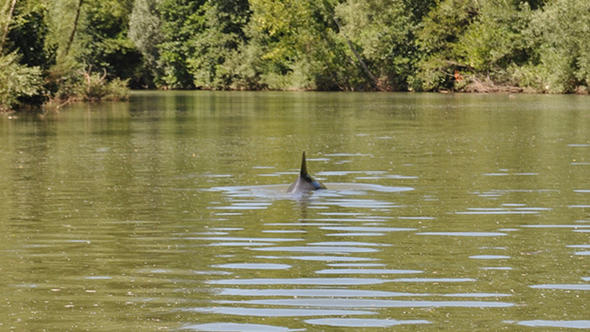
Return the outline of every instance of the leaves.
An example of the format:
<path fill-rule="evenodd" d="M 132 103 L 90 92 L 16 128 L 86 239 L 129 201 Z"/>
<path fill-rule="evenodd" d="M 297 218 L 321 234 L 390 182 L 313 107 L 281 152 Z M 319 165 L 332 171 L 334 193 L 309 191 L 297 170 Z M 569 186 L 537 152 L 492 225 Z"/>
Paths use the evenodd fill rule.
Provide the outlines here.
<path fill-rule="evenodd" d="M 25 97 L 31 97 L 40 93 L 43 89 L 43 82 L 40 67 L 29 67 L 18 63 L 20 58 L 15 52 L 0 57 L 0 111 L 7 111 L 20 105 L 20 98 Z"/>
<path fill-rule="evenodd" d="M 68 98 L 82 94 L 78 86 L 85 81 L 79 70 L 87 71 L 96 92 L 114 81 L 118 90 L 125 91 L 127 82 L 134 87 L 221 89 L 342 90 L 478 90 L 471 85 L 489 85 L 529 88 L 542 92 L 565 93 L 588 90 L 590 82 L 590 44 L 586 41 L 590 28 L 590 2 L 571 0 L 210 0 L 17 0 L 4 0 L 0 21 L 0 25 L 7 33 L 1 70 L 2 108 L 12 107 L 27 98 L 47 94 L 55 98 Z M 90 74 L 90 69 L 98 75 L 107 74 L 102 81 Z"/>

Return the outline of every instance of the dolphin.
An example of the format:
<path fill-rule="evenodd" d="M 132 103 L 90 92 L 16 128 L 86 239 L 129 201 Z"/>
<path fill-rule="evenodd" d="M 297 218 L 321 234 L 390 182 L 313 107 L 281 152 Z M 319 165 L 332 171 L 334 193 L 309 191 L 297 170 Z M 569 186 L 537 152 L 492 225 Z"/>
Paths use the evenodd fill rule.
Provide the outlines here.
<path fill-rule="evenodd" d="M 313 190 L 326 189 L 326 187 L 321 183 L 315 180 L 308 174 L 306 165 L 306 161 L 305 152 L 303 152 L 302 159 L 301 168 L 300 173 L 296 181 L 290 185 L 287 191 L 289 193 L 299 193 L 308 192 Z"/>

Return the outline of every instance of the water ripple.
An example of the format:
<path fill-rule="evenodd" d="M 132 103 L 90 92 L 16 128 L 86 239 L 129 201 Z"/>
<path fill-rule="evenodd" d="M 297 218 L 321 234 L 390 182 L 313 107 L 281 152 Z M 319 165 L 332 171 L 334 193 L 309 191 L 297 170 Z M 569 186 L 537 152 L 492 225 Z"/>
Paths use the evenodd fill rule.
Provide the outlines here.
<path fill-rule="evenodd" d="M 476 281 L 476 279 L 470 278 L 397 278 L 390 281 L 397 282 L 409 282 L 430 283 L 441 283 L 467 282 L 472 282 Z"/>
<path fill-rule="evenodd" d="M 451 307 L 474 308 L 501 308 L 514 306 L 513 303 L 494 301 L 426 301 L 410 300 L 406 301 L 398 300 L 360 299 L 349 298 L 345 299 L 333 298 L 298 298 L 294 299 L 271 299 L 255 300 L 233 301 L 213 301 L 222 304 L 236 304 L 284 306 L 297 306 L 327 308 L 362 308 L 366 309 L 381 308 L 440 308 Z"/>
<path fill-rule="evenodd" d="M 316 274 L 414 274 L 423 273 L 423 271 L 417 270 L 408 270 L 386 269 L 325 269 L 323 270 L 316 271 Z"/>
<path fill-rule="evenodd" d="M 286 309 L 264 308 L 229 307 L 218 306 L 214 307 L 206 307 L 184 308 L 179 310 L 189 312 L 213 314 L 230 315 L 254 317 L 294 317 L 317 316 L 334 316 L 357 315 L 370 315 L 376 313 L 372 311 L 352 310 L 340 310 L 318 309 Z"/>
<path fill-rule="evenodd" d="M 216 246 L 227 247 L 242 247 L 263 246 L 267 246 L 274 245 L 274 243 L 254 242 L 246 241 L 242 241 L 244 242 L 225 242 L 211 243 L 206 245 L 208 246 L 212 246 L 212 247 Z"/>
<path fill-rule="evenodd" d="M 218 241 L 227 241 L 236 242 L 241 241 L 250 242 L 248 241 L 257 242 L 284 242 L 299 241 L 302 239 L 292 238 L 268 238 L 264 237 L 260 238 L 252 237 L 185 237 L 182 239 L 189 240 L 195 240 Z"/>
<path fill-rule="evenodd" d="M 530 320 L 526 321 L 520 321 L 515 323 L 522 326 L 539 327 L 546 327 L 567 328 L 590 329 L 590 320 L 572 320 L 568 321 L 560 320 Z"/>
<path fill-rule="evenodd" d="M 229 279 L 213 280 L 207 281 L 208 284 L 231 285 L 372 285 L 381 284 L 387 282 L 388 280 L 377 278 L 293 278 L 289 279 L 273 278 L 255 278 L 251 279 Z"/>
<path fill-rule="evenodd" d="M 465 298 L 483 298 L 508 297 L 512 296 L 511 294 L 499 293 L 457 293 L 441 294 L 419 293 L 398 292 L 374 290 L 335 288 L 303 288 L 283 289 L 279 288 L 259 289 L 227 288 L 213 290 L 217 295 L 226 296 L 254 296 L 254 297 L 269 296 L 311 297 L 338 298 L 356 298 L 369 297 L 373 298 L 382 297 L 387 297 L 391 298 L 398 297 L 430 297 L 435 296 Z"/>
<path fill-rule="evenodd" d="M 412 231 L 417 230 L 416 228 L 396 227 L 366 227 L 358 226 L 360 227 L 350 226 L 340 226 L 342 227 L 334 226 L 324 226 L 319 229 L 326 230 L 341 231 L 364 232 L 391 232 Z"/>
<path fill-rule="evenodd" d="M 471 255 L 473 256 L 469 256 L 469 258 L 474 259 L 488 260 L 497 259 L 509 259 L 510 257 L 511 256 L 501 255 Z"/>
<path fill-rule="evenodd" d="M 221 264 L 213 265 L 211 266 L 216 268 L 239 269 L 243 269 L 264 270 L 281 270 L 290 269 L 292 265 L 285 264 L 281 264 L 259 263 L 230 263 L 226 264 Z"/>
<path fill-rule="evenodd" d="M 385 234 L 386 233 L 368 232 L 351 232 L 347 233 L 329 233 L 325 234 L 326 236 L 335 237 L 367 237 L 384 236 Z"/>
<path fill-rule="evenodd" d="M 496 232 L 420 232 L 415 234 L 420 235 L 424 235 L 445 236 L 454 236 L 475 237 L 487 237 L 504 236 L 508 235 L 506 233 Z"/>
<path fill-rule="evenodd" d="M 271 251 L 294 252 L 304 252 L 327 253 L 368 253 L 377 252 L 377 249 L 360 247 L 347 247 L 325 246 L 299 246 L 287 247 L 283 246 L 281 247 L 271 247 L 251 248 L 251 250 L 264 251 Z"/>
<path fill-rule="evenodd" d="M 426 320 L 405 320 L 383 319 L 352 318 L 324 318 L 320 319 L 311 319 L 305 320 L 306 323 L 314 325 L 323 325 L 335 327 L 355 327 L 362 328 L 375 327 L 379 327 L 383 328 L 404 325 L 427 324 L 431 324 L 431 322 Z"/>
<path fill-rule="evenodd" d="M 469 278 L 399 278 L 390 280 L 378 278 L 254 278 L 250 279 L 228 279 L 210 280 L 206 282 L 209 284 L 232 285 L 373 285 L 382 284 L 388 282 L 406 282 L 429 283 L 452 283 L 473 282 L 477 279 Z"/>
<path fill-rule="evenodd" d="M 532 285 L 528 287 L 539 289 L 545 289 L 564 290 L 578 290 L 589 291 L 590 289 L 590 284 L 541 284 L 537 285 Z"/>
<path fill-rule="evenodd" d="M 586 225 L 566 224 L 561 225 L 559 224 L 538 224 L 536 225 L 522 225 L 519 227 L 528 228 L 571 228 L 575 229 L 584 228 L 590 228 L 590 225 Z"/>
<path fill-rule="evenodd" d="M 428 296 L 430 294 L 408 293 L 372 290 L 352 289 L 324 289 L 320 288 L 308 289 L 274 289 L 252 289 L 230 288 L 226 288 L 218 290 L 218 295 L 243 296 L 281 296 L 304 297 L 341 297 L 345 298 L 358 297 L 405 297 Z"/>
<path fill-rule="evenodd" d="M 329 246 L 391 246 L 390 244 L 376 243 L 365 242 L 345 241 L 338 241 L 334 242 L 322 242 L 308 243 L 308 245 Z"/>
<path fill-rule="evenodd" d="M 216 322 L 218 323 L 210 323 L 187 325 L 182 326 L 180 330 L 206 331 L 217 332 L 233 332 L 237 331 L 244 332 L 281 332 L 302 331 L 300 330 L 295 330 L 283 327 L 267 325 L 258 324 L 236 323 Z"/>
<path fill-rule="evenodd" d="M 256 256 L 257 258 L 276 259 L 288 259 L 308 261 L 313 261 L 334 262 L 347 262 L 376 261 L 376 258 L 361 257 L 341 256 L 333 256 L 320 255 L 316 256 Z"/>

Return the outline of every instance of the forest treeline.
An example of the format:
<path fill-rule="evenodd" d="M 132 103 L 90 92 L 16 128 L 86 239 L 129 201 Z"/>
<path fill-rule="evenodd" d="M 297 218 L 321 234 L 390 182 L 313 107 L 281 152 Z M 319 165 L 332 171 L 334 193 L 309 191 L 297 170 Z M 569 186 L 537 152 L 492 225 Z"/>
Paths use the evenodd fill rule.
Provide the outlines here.
<path fill-rule="evenodd" d="M 525 91 L 555 93 L 587 93 L 590 79 L 590 0 L 234 0 L 0 0 L 0 109 L 11 109 L 20 105 L 77 100 L 120 99 L 127 95 L 127 88 L 202 89 L 388 91 Z"/>

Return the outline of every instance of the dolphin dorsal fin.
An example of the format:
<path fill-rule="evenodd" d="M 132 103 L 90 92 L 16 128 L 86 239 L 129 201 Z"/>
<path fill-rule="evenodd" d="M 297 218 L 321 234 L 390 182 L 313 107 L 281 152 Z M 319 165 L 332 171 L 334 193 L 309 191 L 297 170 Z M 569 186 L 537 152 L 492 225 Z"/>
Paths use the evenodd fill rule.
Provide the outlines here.
<path fill-rule="evenodd" d="M 301 177 L 305 177 L 308 176 L 306 164 L 306 161 L 305 150 L 302 155 L 302 160 L 300 174 Z"/>
<path fill-rule="evenodd" d="M 321 189 L 327 189 L 324 185 L 319 182 L 315 180 L 308 174 L 306 165 L 306 161 L 305 150 L 302 155 L 302 158 L 300 174 L 296 181 L 290 185 L 287 191 L 289 193 L 301 193 Z"/>

